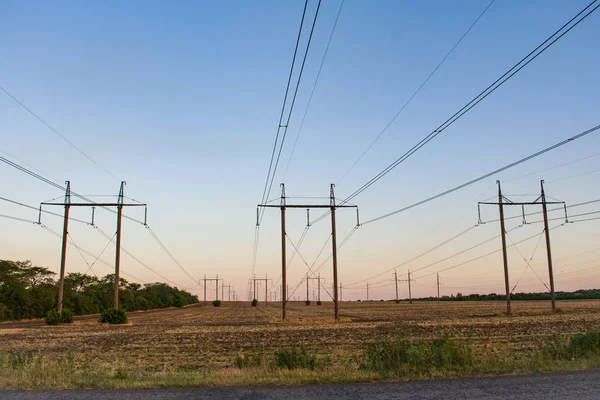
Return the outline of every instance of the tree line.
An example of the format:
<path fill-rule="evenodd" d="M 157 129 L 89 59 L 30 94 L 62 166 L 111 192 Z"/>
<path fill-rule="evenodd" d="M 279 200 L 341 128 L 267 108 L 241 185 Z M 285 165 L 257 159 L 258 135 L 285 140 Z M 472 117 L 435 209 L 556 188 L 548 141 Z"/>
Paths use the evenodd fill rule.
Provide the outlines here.
<path fill-rule="evenodd" d="M 29 261 L 20 261 L 0 260 L 0 321 L 7 320 L 15 320 L 44 317 L 51 310 L 57 308 L 58 296 L 58 282 L 55 278 L 55 273 L 44 267 L 35 266 Z M 113 307 L 115 274 L 111 274 L 101 277 L 78 273 L 70 273 L 65 276 L 64 289 L 63 307 L 71 310 L 76 315 L 94 314 Z M 120 278 L 119 305 L 128 311 L 145 310 L 169 307 L 181 307 L 185 305 L 198 303 L 198 298 L 190 293 L 168 285 L 164 283 L 151 283 L 143 285 Z"/>
<path fill-rule="evenodd" d="M 474 294 L 464 295 L 459 292 L 456 295 L 452 294 L 449 296 L 441 296 L 439 301 L 487 301 L 506 300 L 506 295 L 493 293 L 487 294 Z M 571 300 L 594 299 L 600 299 L 600 289 L 582 289 L 572 292 L 561 291 L 559 292 L 555 292 L 556 300 Z M 551 300 L 551 295 L 547 292 L 538 292 L 536 293 L 514 293 L 510 295 L 512 300 Z M 412 301 L 437 301 L 437 297 L 424 297 L 422 298 L 416 298 Z"/>

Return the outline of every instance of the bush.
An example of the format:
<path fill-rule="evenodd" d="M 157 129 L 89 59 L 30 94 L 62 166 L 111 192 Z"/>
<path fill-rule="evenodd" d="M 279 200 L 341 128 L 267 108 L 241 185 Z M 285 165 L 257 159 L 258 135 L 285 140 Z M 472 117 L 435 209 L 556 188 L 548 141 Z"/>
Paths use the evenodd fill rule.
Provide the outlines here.
<path fill-rule="evenodd" d="M 447 336 L 433 341 L 434 342 L 400 340 L 372 343 L 364 347 L 362 368 L 380 372 L 392 372 L 399 375 L 403 370 L 408 369 L 424 372 L 434 369 L 459 369 L 472 365 L 474 361 L 473 352 L 467 347 L 457 343 Z"/>
<path fill-rule="evenodd" d="M 117 309 L 113 308 L 108 308 L 101 312 L 99 321 L 102 323 L 117 324 L 124 324 L 127 322 L 127 318 L 125 309 L 121 307 Z"/>
<path fill-rule="evenodd" d="M 322 304 L 322 302 L 321 301 L 317 301 L 316 305 L 317 303 L 317 306 L 321 306 Z"/>
<path fill-rule="evenodd" d="M 397 304 L 400 304 L 400 300 L 395 300 L 396 305 Z"/>
<path fill-rule="evenodd" d="M 74 314 L 70 309 L 66 308 L 65 307 L 62 311 L 62 313 L 60 315 L 60 323 L 64 323 L 68 324 L 73 323 L 74 318 Z"/>
<path fill-rule="evenodd" d="M 49 311 L 44 319 L 44 320 L 47 325 L 58 325 L 61 321 L 61 316 L 58 312 L 57 310 L 53 309 Z"/>
<path fill-rule="evenodd" d="M 306 306 L 308 306 L 312 303 L 311 302 L 310 300 L 306 300 L 305 303 Z"/>
<path fill-rule="evenodd" d="M 246 368 L 255 367 L 262 365 L 262 356 L 255 354 L 247 354 L 239 353 L 236 358 L 235 363 L 236 367 L 240 369 Z"/>
<path fill-rule="evenodd" d="M 252 307 L 256 307 L 258 303 L 257 299 L 253 299 L 251 303 Z"/>
<path fill-rule="evenodd" d="M 293 347 L 289 349 L 279 349 L 274 354 L 274 360 L 275 366 L 279 368 L 296 369 L 309 369 L 314 370 L 316 361 L 315 357 L 307 354 L 304 348 L 299 348 Z"/>
<path fill-rule="evenodd" d="M 222 303 L 221 300 L 214 300 L 212 303 L 214 307 L 220 307 Z"/>
<path fill-rule="evenodd" d="M 577 334 L 571 337 L 570 341 L 567 347 L 567 352 L 573 357 L 579 357 L 588 356 L 594 354 L 600 354 L 600 331 L 590 331 L 584 334 Z"/>

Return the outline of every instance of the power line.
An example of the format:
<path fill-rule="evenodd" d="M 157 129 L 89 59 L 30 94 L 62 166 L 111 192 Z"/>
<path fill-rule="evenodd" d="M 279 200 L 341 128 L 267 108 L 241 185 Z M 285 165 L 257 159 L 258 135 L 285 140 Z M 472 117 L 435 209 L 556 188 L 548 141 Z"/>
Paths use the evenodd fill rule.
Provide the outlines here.
<path fill-rule="evenodd" d="M 346 201 L 353 199 L 407 159 L 459 119 L 496 90 L 565 35 L 595 11 L 600 5 L 595 7 L 573 24 L 570 24 L 574 21 L 598 0 L 594 0 L 586 7 L 522 59 L 474 98 L 450 117 L 434 130 L 387 167 L 372 178 L 346 198 Z M 571 26 L 564 30 L 569 24 Z"/>
<path fill-rule="evenodd" d="M 313 98 L 314 93 L 320 77 L 324 63 L 326 59 L 332 39 L 334 35 L 343 6 L 345 0 L 342 0 L 330 35 L 315 81 L 313 85 L 309 99 L 296 136 L 286 167 L 284 172 L 282 181 L 284 181 L 292 159 L 308 112 Z"/>
<path fill-rule="evenodd" d="M 495 0 L 492 0 L 483 11 L 463 34 L 460 38 L 431 72 L 414 93 L 410 97 L 383 129 L 369 145 L 366 149 L 351 166 L 338 181 L 338 184 L 345 179 L 348 175 L 356 166 L 395 121 L 405 109 L 419 93 L 422 89 L 429 81 L 447 59 L 460 44 L 463 40 L 470 32 L 491 6 Z"/>
<path fill-rule="evenodd" d="M 0 156 L 0 161 L 18 170 L 27 174 L 64 192 L 66 189 L 65 187 L 30 170 L 4 157 Z M 97 203 L 88 198 L 75 192 L 71 191 L 71 195 L 72 195 L 92 204 L 92 205 Z M 123 218 L 125 218 L 143 225 L 145 224 L 144 222 L 128 216 L 123 214 Z M 106 210 L 114 214 L 117 212 L 107 207 L 100 206 L 99 208 Z"/>
<path fill-rule="evenodd" d="M 596 126 L 569 138 L 544 149 L 521 159 L 476 178 L 433 196 L 410 205 L 375 218 L 365 221 L 360 225 L 366 225 L 397 214 L 432 201 L 478 182 L 518 165 L 537 157 L 550 151 L 576 140 L 600 129 L 600 125 Z M 317 223 L 316 219 L 312 224 Z"/>
<path fill-rule="evenodd" d="M 113 174 L 105 167 L 91 157 L 63 135 L 50 125 L 43 119 L 34 112 L 23 103 L 6 90 L 4 87 L 0 86 L 0 90 L 1 90 L 24 109 L 37 119 L 44 125 L 63 140 L 67 143 L 73 148 L 83 155 L 90 161 L 100 168 L 114 179 L 118 180 L 118 178 Z"/>
<path fill-rule="evenodd" d="M 282 139 L 280 144 L 278 153 L 276 161 L 274 166 L 272 175 L 268 190 L 264 197 L 263 201 L 267 199 L 270 193 L 274 180 L 279 162 L 285 140 L 287 133 L 293 110 L 297 96 L 306 61 L 310 47 L 321 3 L 321 0 L 319 0 L 308 40 L 307 46 L 305 51 L 303 60 L 297 81 L 294 93 L 284 128 Z M 264 215 L 264 209 L 263 212 Z"/>
<path fill-rule="evenodd" d="M 261 199 L 262 204 L 268 196 L 267 193 L 268 184 L 272 169 L 274 159 L 281 129 L 286 105 L 289 91 L 296 58 L 300 40 L 307 8 L 308 0 L 305 0 L 304 8 L 300 25 L 296 43 L 294 53 L 287 84 L 283 103 L 282 107 L 276 136 L 271 156 L 267 177 L 265 183 L 265 185 Z"/>
<path fill-rule="evenodd" d="M 192 276 L 177 260 L 164 244 L 152 229 L 148 225 L 146 226 L 151 235 L 159 245 L 174 263 L 194 282 L 197 282 L 197 279 Z"/>

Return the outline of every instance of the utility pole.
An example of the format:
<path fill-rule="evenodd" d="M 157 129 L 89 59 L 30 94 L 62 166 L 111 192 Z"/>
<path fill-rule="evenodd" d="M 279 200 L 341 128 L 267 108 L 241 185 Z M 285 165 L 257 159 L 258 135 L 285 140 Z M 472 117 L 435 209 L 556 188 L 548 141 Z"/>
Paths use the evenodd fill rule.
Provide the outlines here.
<path fill-rule="evenodd" d="M 543 214 L 544 224 L 545 237 L 546 241 L 547 259 L 549 275 L 549 279 L 551 295 L 551 303 L 553 312 L 556 311 L 556 305 L 554 285 L 554 280 L 551 250 L 549 228 L 548 224 L 547 205 L 544 189 L 544 180 L 541 180 L 540 184 L 541 186 L 541 198 Z"/>
<path fill-rule="evenodd" d="M 437 273 L 437 301 L 439 304 L 440 300 L 440 280 L 439 273 Z"/>
<path fill-rule="evenodd" d="M 317 277 L 309 277 L 308 273 L 307 273 L 305 278 L 303 279 L 306 279 L 306 301 L 309 301 L 309 280 L 317 280 L 319 285 L 319 302 L 320 300 L 320 279 L 321 281 L 320 275 Z"/>
<path fill-rule="evenodd" d="M 369 284 L 367 281 L 366 288 L 366 294 L 367 292 L 366 300 L 369 301 Z"/>
<path fill-rule="evenodd" d="M 280 203 L 281 215 L 281 235 L 282 257 L 282 294 L 281 298 L 282 306 L 282 320 L 286 321 L 286 316 L 287 290 L 286 254 L 286 219 L 285 221 L 286 213 L 285 186 L 284 183 L 281 183 L 281 199 Z"/>
<path fill-rule="evenodd" d="M 53 206 L 61 206 L 65 207 L 65 219 L 63 227 L 63 237 L 61 257 L 61 265 L 58 300 L 58 312 L 62 313 L 63 306 L 64 278 L 66 270 L 66 248 L 68 237 L 68 220 L 69 212 L 71 207 L 92 207 L 92 226 L 94 222 L 95 207 L 117 207 L 117 213 L 116 249 L 115 260 L 114 303 L 113 301 L 114 308 L 118 308 L 118 300 L 120 276 L 120 253 L 122 225 L 122 215 L 123 207 L 145 207 L 147 211 L 147 204 L 138 203 L 126 204 L 123 202 L 125 181 L 121 182 L 117 203 L 75 203 L 71 202 L 71 198 L 70 181 L 66 181 L 67 187 L 66 186 L 65 203 L 44 202 L 40 204 L 40 216 L 38 221 L 41 225 L 42 206 L 46 205 Z M 146 225 L 146 218 L 143 223 Z"/>
<path fill-rule="evenodd" d="M 408 270 L 408 279 L 409 297 L 409 303 L 412 304 L 412 300 L 411 283 L 410 270 Z"/>
<path fill-rule="evenodd" d="M 224 294 L 224 289 L 227 288 L 228 288 L 229 292 L 228 298 L 230 302 L 231 300 L 231 285 L 222 285 L 221 288 L 221 294 L 222 294 L 221 298 L 224 302 L 225 297 Z"/>
<path fill-rule="evenodd" d="M 207 278 L 205 274 L 203 279 L 204 283 L 204 305 L 206 305 L 206 301 L 207 301 L 206 297 L 207 285 L 207 281 L 210 282 L 214 281 L 216 285 L 215 286 L 216 297 L 215 300 L 219 300 L 218 293 L 218 287 L 219 287 L 218 283 L 219 281 L 223 281 L 223 279 L 218 277 L 218 273 L 215 278 Z"/>
<path fill-rule="evenodd" d="M 122 223 L 123 200 L 124 188 L 125 182 L 122 180 L 118 197 L 117 216 L 116 246 L 115 265 L 114 300 L 114 308 L 117 309 L 118 308 L 119 296 L 120 270 L 120 251 L 121 245 Z"/>
<path fill-rule="evenodd" d="M 341 281 L 339 287 L 340 301 L 342 301 L 342 286 L 343 288 Z"/>
<path fill-rule="evenodd" d="M 398 295 L 398 277 L 396 269 L 394 272 L 395 282 L 395 292 L 396 296 L 395 298 L 396 302 L 397 302 L 399 298 Z"/>
<path fill-rule="evenodd" d="M 480 206 L 483 205 L 498 205 L 499 209 L 500 224 L 505 281 L 505 285 L 507 304 L 507 314 L 511 313 L 510 289 L 508 271 L 508 263 L 506 239 L 506 233 L 504 213 L 504 206 L 521 206 L 523 214 L 523 224 L 526 224 L 524 206 L 541 205 L 544 219 L 544 229 L 546 236 L 546 246 L 548 262 L 548 266 L 550 281 L 550 286 L 549 290 L 552 298 L 552 310 L 555 311 L 555 304 L 554 281 L 552 265 L 552 261 L 547 213 L 547 204 L 559 204 L 563 206 L 565 214 L 565 221 L 568 222 L 566 207 L 566 203 L 561 201 L 547 202 L 543 186 L 544 180 L 541 181 L 541 195 L 534 202 L 514 202 L 502 195 L 500 180 L 497 181 L 498 189 L 498 203 L 488 202 L 479 202 L 478 205 L 479 224 L 482 224 Z"/>
<path fill-rule="evenodd" d="M 256 294 L 256 292 L 257 282 L 261 282 L 264 281 L 265 283 L 265 304 L 269 303 L 268 302 L 267 300 L 268 282 L 269 280 L 266 274 L 265 278 L 255 278 L 255 277 L 251 279 L 254 289 L 254 299 L 256 299 L 258 301 Z"/>
<path fill-rule="evenodd" d="M 503 196 L 501 190 L 501 185 L 499 180 L 497 180 L 498 190 L 498 201 L 500 222 L 502 247 L 503 257 L 504 273 L 505 277 L 505 287 L 507 306 L 507 313 L 511 314 L 512 310 L 511 309 L 510 293 L 509 278 L 508 263 L 506 241 L 506 235 L 504 215 L 503 200 Z"/>
<path fill-rule="evenodd" d="M 65 276 L 66 258 L 68 235 L 68 228 L 70 205 L 70 181 L 66 181 L 65 205 L 64 206 L 64 220 L 62 242 L 61 262 L 60 273 L 59 289 L 58 308 L 58 313 L 62 315 L 63 302 L 64 280 Z"/>
<path fill-rule="evenodd" d="M 259 204 L 258 207 L 267 208 L 279 207 L 281 211 L 281 233 L 282 255 L 282 319 L 285 320 L 286 316 L 287 288 L 286 263 L 286 237 L 285 212 L 287 208 L 300 208 L 304 209 L 317 208 L 329 209 L 331 216 L 333 277 L 334 301 L 335 319 L 339 320 L 338 287 L 337 254 L 336 210 L 339 208 L 359 208 L 355 205 L 343 204 L 337 205 L 335 201 L 334 192 L 334 184 L 330 185 L 330 205 L 320 204 L 296 204 L 292 205 L 286 203 L 285 190 L 284 183 L 281 184 L 282 190 L 280 205 L 266 204 Z M 360 226 L 357 210 L 357 227 Z"/>

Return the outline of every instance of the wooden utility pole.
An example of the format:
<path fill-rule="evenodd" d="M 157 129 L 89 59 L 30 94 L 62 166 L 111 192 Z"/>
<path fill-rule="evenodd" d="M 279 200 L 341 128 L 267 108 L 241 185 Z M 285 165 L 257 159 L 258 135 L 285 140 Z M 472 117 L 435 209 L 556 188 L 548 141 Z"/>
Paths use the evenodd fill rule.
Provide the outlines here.
<path fill-rule="evenodd" d="M 344 301 L 342 300 L 343 296 L 342 298 L 343 294 L 342 291 L 343 285 L 342 287 L 342 283 L 341 281 L 339 287 L 340 301 Z"/>
<path fill-rule="evenodd" d="M 288 287 L 287 289 L 286 254 L 286 212 L 285 185 L 281 182 L 281 199 L 280 203 L 281 215 L 281 236 L 282 258 L 282 293 L 281 297 L 282 307 L 282 320 L 286 320 L 286 304 L 288 300 L 287 297 Z"/>
<path fill-rule="evenodd" d="M 543 213 L 544 225 L 545 237 L 546 241 L 547 259 L 548 266 L 549 278 L 551 297 L 551 302 L 552 310 L 556 312 L 556 305 L 554 285 L 554 280 L 551 249 L 548 221 L 547 208 L 547 204 L 544 189 L 544 180 L 541 180 L 540 184 L 541 188 L 541 200 Z"/>
<path fill-rule="evenodd" d="M 70 181 L 66 181 L 65 205 L 64 206 L 64 220 L 62 242 L 61 262 L 60 269 L 59 293 L 58 296 L 58 313 L 61 314 L 63 306 L 63 298 L 64 284 L 66 261 L 66 257 L 68 238 L 68 228 L 70 205 Z"/>
<path fill-rule="evenodd" d="M 339 320 L 338 287 L 337 254 L 336 210 L 339 208 L 357 208 L 357 206 L 345 204 L 336 205 L 334 194 L 334 184 L 330 184 L 330 204 L 292 205 L 286 203 L 285 190 L 284 183 L 281 184 L 282 190 L 281 201 L 280 205 L 266 204 L 259 204 L 258 207 L 268 208 L 277 207 L 281 209 L 281 228 L 282 260 L 282 320 L 286 318 L 287 287 L 286 264 L 286 241 L 285 212 L 287 208 L 300 208 L 304 209 L 317 208 L 325 208 L 330 209 L 332 230 L 332 249 L 333 271 L 334 307 L 335 319 Z M 357 214 L 357 227 L 360 226 L 358 219 L 358 211 Z"/>
<path fill-rule="evenodd" d="M 46 205 L 53 206 L 61 206 L 65 207 L 65 218 L 63 228 L 63 238 L 61 256 L 61 266 L 58 299 L 58 311 L 62 314 L 64 293 L 64 280 L 66 269 L 66 247 L 68 239 L 68 224 L 69 212 L 71 207 L 92 207 L 92 226 L 94 222 L 95 207 L 100 207 L 104 208 L 109 207 L 117 207 L 117 213 L 116 249 L 115 260 L 115 270 L 114 299 L 113 304 L 115 308 L 118 308 L 118 300 L 120 276 L 120 255 L 123 207 L 145 207 L 147 210 L 147 205 L 140 203 L 126 204 L 123 202 L 125 181 L 121 182 L 117 203 L 75 203 L 71 202 L 71 198 L 70 181 L 67 181 L 66 194 L 64 203 L 44 202 L 40 204 L 40 216 L 38 222 L 41 224 L 42 206 Z M 143 223 L 146 225 L 146 218 Z"/>
<path fill-rule="evenodd" d="M 439 273 L 437 273 L 437 301 L 439 304 L 440 300 L 440 284 Z"/>
<path fill-rule="evenodd" d="M 394 272 L 395 282 L 395 292 L 396 296 L 395 299 L 397 302 L 399 298 L 398 293 L 398 277 L 396 269 Z"/>
<path fill-rule="evenodd" d="M 507 256 L 506 235 L 504 215 L 503 200 L 503 196 L 501 190 L 501 185 L 499 180 L 497 181 L 498 189 L 498 200 L 500 223 L 503 259 L 505 282 L 505 287 L 507 307 L 507 313 L 511 314 L 511 309 L 510 290 L 509 281 L 508 260 Z"/>
<path fill-rule="evenodd" d="M 332 248 L 333 270 L 334 299 L 334 317 L 336 321 L 339 320 L 338 286 L 337 253 L 337 242 L 336 223 L 335 214 L 336 208 L 334 190 L 335 185 L 331 183 L 330 188 L 330 206 L 331 218 L 332 240 Z"/>
<path fill-rule="evenodd" d="M 269 280 L 266 274 L 265 278 L 255 278 L 255 277 L 251 279 L 254 289 L 254 297 L 258 302 L 256 291 L 257 286 L 257 282 L 261 282 L 264 281 L 265 283 L 265 304 L 269 303 L 268 302 L 267 294 L 268 290 L 268 282 Z"/>
<path fill-rule="evenodd" d="M 508 265 L 505 222 L 504 213 L 504 206 L 521 206 L 523 213 L 523 224 L 526 224 L 524 206 L 541 205 L 544 219 L 544 229 L 546 236 L 546 246 L 548 262 L 548 266 L 550 281 L 550 292 L 552 300 L 552 310 L 555 311 L 555 304 L 554 281 L 552 265 L 552 261 L 547 213 L 547 204 L 558 204 L 562 205 L 565 211 L 565 221 L 568 222 L 566 207 L 566 203 L 561 201 L 549 202 L 546 199 L 542 179 L 541 184 L 541 196 L 532 202 L 513 202 L 502 195 L 500 181 L 496 181 L 498 186 L 498 203 L 488 202 L 478 202 L 479 224 L 482 224 L 480 206 L 483 205 L 498 205 L 499 210 L 503 257 L 505 281 L 505 285 L 507 304 L 507 313 L 510 314 L 511 310 L 510 290 L 508 272 Z"/>
<path fill-rule="evenodd" d="M 219 281 L 223 281 L 223 279 L 218 277 L 218 273 L 215 278 L 207 278 L 205 274 L 203 279 L 204 283 L 204 305 L 206 305 L 207 297 L 206 293 L 207 291 L 207 281 L 210 282 L 214 281 L 216 283 L 215 288 L 215 294 L 216 292 L 215 300 L 219 300 L 218 293 L 218 283 Z"/>
<path fill-rule="evenodd" d="M 408 280 L 409 298 L 409 303 L 412 304 L 412 299 L 411 284 L 410 269 L 408 272 Z"/>
<path fill-rule="evenodd" d="M 366 288 L 366 300 L 369 301 L 369 284 L 367 281 Z"/>
<path fill-rule="evenodd" d="M 122 180 L 118 197 L 117 216 L 116 244 L 115 267 L 114 300 L 114 308 L 118 309 L 119 295 L 120 271 L 120 251 L 121 245 L 122 223 L 123 199 L 123 194 L 125 182 Z"/>
<path fill-rule="evenodd" d="M 206 280 L 206 275 L 204 275 L 204 286 L 203 284 L 204 292 L 204 306 L 206 306 L 206 284 L 207 278 Z"/>

